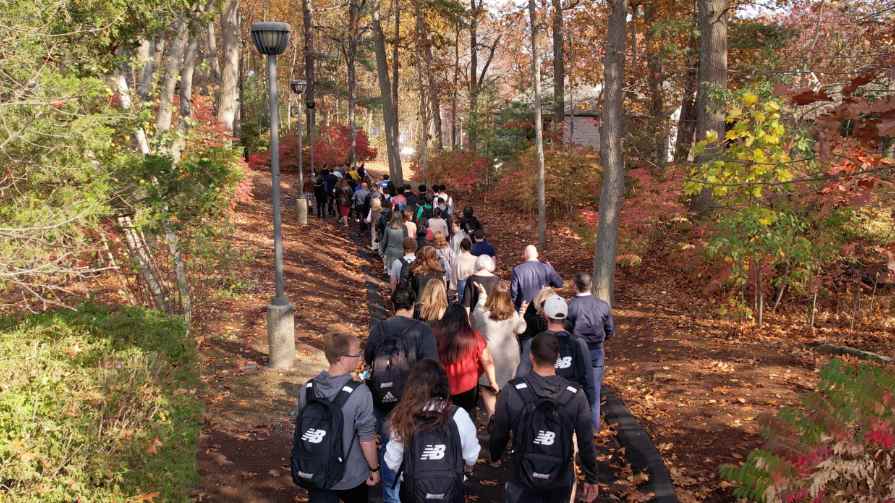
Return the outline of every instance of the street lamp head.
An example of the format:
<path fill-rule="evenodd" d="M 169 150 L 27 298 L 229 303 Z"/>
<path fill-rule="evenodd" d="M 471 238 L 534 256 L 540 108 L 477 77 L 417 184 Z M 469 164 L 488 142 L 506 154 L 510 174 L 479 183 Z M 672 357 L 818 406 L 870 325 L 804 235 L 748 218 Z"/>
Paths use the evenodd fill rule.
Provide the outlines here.
<path fill-rule="evenodd" d="M 270 56 L 278 55 L 284 52 L 288 44 L 289 39 L 290 27 L 287 23 L 279 22 L 257 22 L 252 25 L 251 32 L 253 41 L 258 51 L 262 54 Z"/>
<path fill-rule="evenodd" d="M 306 80 L 292 80 L 290 84 L 291 90 L 296 94 L 301 95 L 305 91 L 306 87 Z"/>

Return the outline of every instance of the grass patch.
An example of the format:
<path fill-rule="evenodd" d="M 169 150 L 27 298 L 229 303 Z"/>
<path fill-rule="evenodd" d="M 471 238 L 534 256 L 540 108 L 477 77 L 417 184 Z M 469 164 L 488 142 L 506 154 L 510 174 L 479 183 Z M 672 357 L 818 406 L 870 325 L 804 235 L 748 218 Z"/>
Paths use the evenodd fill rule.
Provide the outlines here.
<path fill-rule="evenodd" d="M 196 393 L 199 381 L 196 348 L 187 336 L 183 322 L 154 311 L 137 308 L 114 309 L 85 304 L 75 311 L 58 311 L 16 319 L 0 319 L 0 501 L 43 502 L 120 502 L 154 495 L 157 501 L 186 501 L 197 481 L 196 448 L 201 419 L 201 404 Z"/>

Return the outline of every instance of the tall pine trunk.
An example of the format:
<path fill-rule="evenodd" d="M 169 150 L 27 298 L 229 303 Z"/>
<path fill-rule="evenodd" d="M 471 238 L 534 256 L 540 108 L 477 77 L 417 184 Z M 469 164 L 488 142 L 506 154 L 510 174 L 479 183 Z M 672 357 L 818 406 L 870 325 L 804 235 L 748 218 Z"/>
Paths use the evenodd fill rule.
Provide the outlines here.
<path fill-rule="evenodd" d="M 561 133 L 565 114 L 565 98 L 564 94 L 565 82 L 564 40 L 562 0 L 552 0 L 553 6 L 553 73 L 554 80 L 553 97 L 554 101 L 553 106 L 553 120 L 554 128 L 557 133 Z"/>
<path fill-rule="evenodd" d="M 623 205 L 625 166 L 622 149 L 623 127 L 623 100 L 627 9 L 626 0 L 608 0 L 609 13 L 604 64 L 604 97 L 602 114 L 603 122 L 600 136 L 602 161 L 604 166 L 599 211 L 599 218 L 594 259 L 594 294 L 612 305 L 614 298 L 614 277 L 617 249 L 619 214 Z"/>
<path fill-rule="evenodd" d="M 238 134 L 236 124 L 239 105 L 240 49 L 241 39 L 239 23 L 239 0 L 225 0 L 221 17 L 223 63 L 221 67 L 221 82 L 217 110 L 217 121 L 228 131 Z"/>
<path fill-rule="evenodd" d="M 352 166 L 356 161 L 357 134 L 356 129 L 356 62 L 358 39 L 358 26 L 359 8 L 357 4 L 357 0 L 349 0 L 349 17 L 348 28 L 349 32 L 348 39 L 347 62 L 348 107 L 347 114 L 350 127 L 351 141 L 349 156 L 349 162 Z"/>
<path fill-rule="evenodd" d="M 458 20 L 456 27 L 454 45 L 455 52 L 454 57 L 454 70 L 452 91 L 451 98 L 451 147 L 452 151 L 458 150 L 458 126 L 457 121 L 458 105 L 459 83 L 460 68 L 459 61 L 459 40 L 461 29 L 461 24 Z"/>
<path fill-rule="evenodd" d="M 540 55 L 537 43 L 538 35 L 538 25 L 536 15 L 536 7 L 535 0 L 529 0 L 528 6 L 530 22 L 531 71 L 534 89 L 535 124 L 537 159 L 537 194 L 538 216 L 537 226 L 539 249 L 543 251 L 546 246 L 546 221 L 544 147 L 543 142 L 543 127 L 540 76 Z"/>
<path fill-rule="evenodd" d="M 374 39 L 374 50 L 376 58 L 377 75 L 379 83 L 383 112 L 384 127 L 386 136 L 386 145 L 389 164 L 389 176 L 397 188 L 404 185 L 396 133 L 397 129 L 391 93 L 392 89 L 389 77 L 389 71 L 386 50 L 384 33 L 381 25 L 379 8 L 377 4 L 371 25 Z"/>
<path fill-rule="evenodd" d="M 712 102 L 711 96 L 713 92 L 726 89 L 727 81 L 727 32 L 728 0 L 698 0 L 698 8 L 700 35 L 699 70 L 699 85 L 696 104 L 697 111 L 696 142 L 705 139 L 709 131 L 715 131 L 719 138 L 723 138 L 725 133 L 723 108 Z M 704 189 L 694 200 L 692 206 L 698 213 L 705 213 L 715 205 L 710 189 Z M 712 158 L 717 154 L 708 148 L 696 162 L 700 163 Z"/>
<path fill-rule="evenodd" d="M 469 83 L 468 93 L 469 101 L 467 126 L 468 130 L 467 139 L 470 151 L 476 152 L 478 147 L 477 143 L 478 137 L 477 133 L 478 125 L 477 113 L 479 88 L 478 87 L 478 62 L 477 53 L 478 43 L 477 34 L 479 10 L 482 0 L 477 5 L 476 0 L 470 0 L 470 19 L 469 24 L 470 46 Z"/>
<path fill-rule="evenodd" d="M 391 96 L 393 120 L 393 134 L 396 139 L 396 149 L 400 148 L 399 107 L 399 81 L 400 77 L 399 68 L 399 49 L 401 40 L 400 33 L 400 0 L 393 0 L 394 16 L 394 43 L 392 49 L 392 65 Z M 398 162 L 400 162 L 400 154 L 399 149 L 397 155 L 398 157 Z"/>
<path fill-rule="evenodd" d="M 664 79 L 661 56 L 661 48 L 654 32 L 656 17 L 656 8 L 653 2 L 646 4 L 644 15 L 646 27 L 644 31 L 644 40 L 646 53 L 648 73 L 648 85 L 650 96 L 650 116 L 652 133 L 654 141 L 654 162 L 658 168 L 664 167 L 668 154 L 668 131 L 664 103 L 664 94 L 663 89 Z"/>

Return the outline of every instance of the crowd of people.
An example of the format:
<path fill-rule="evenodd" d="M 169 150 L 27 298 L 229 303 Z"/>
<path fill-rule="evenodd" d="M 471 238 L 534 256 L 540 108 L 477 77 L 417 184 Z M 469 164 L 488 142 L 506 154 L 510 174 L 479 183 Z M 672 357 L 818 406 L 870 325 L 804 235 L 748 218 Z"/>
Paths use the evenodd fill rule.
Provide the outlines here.
<path fill-rule="evenodd" d="M 371 249 L 382 255 L 394 316 L 373 323 L 364 347 L 354 335 L 330 334 L 324 344 L 330 367 L 301 387 L 291 470 L 296 483 L 309 489 L 310 502 L 367 501 L 368 489 L 381 483 L 384 503 L 464 502 L 464 478 L 471 474 L 482 450 L 476 431 L 476 420 L 487 421 L 489 435 L 487 450 L 490 463 L 500 465 L 509 444 L 513 453 L 504 492 L 507 502 L 568 502 L 576 497 L 575 459 L 585 477 L 577 498 L 592 502 L 597 493 L 597 469 L 593 435 L 600 430 L 600 391 L 604 368 L 603 342 L 615 332 L 609 305 L 591 295 L 591 276 L 582 272 L 574 276 L 575 295 L 568 301 L 557 293 L 565 282 L 549 262 L 541 261 L 536 246 L 527 245 L 508 282 L 496 273 L 497 252 L 471 206 L 455 213 L 454 202 L 443 185 L 396 188 L 387 178 L 374 182 L 361 167 L 349 170 L 324 170 L 314 178 L 318 217 L 338 216 L 342 225 L 357 224 L 363 232 L 369 232 Z M 363 368 L 357 380 L 352 373 Z"/>

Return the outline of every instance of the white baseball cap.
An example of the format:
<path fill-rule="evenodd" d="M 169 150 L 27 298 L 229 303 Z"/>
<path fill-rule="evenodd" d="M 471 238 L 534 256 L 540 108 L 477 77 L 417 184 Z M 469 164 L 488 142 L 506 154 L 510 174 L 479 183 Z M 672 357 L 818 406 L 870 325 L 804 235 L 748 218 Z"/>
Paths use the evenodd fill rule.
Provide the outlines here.
<path fill-rule="evenodd" d="M 562 297 L 555 295 L 550 297 L 545 301 L 543 311 L 549 319 L 556 320 L 561 320 L 566 319 L 568 312 L 568 307 L 566 302 Z"/>

